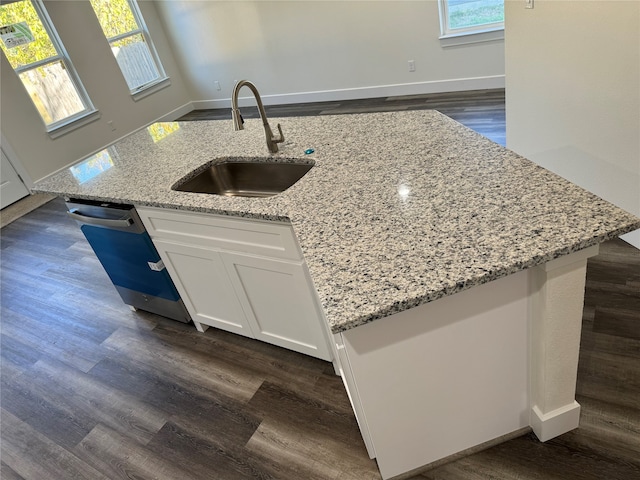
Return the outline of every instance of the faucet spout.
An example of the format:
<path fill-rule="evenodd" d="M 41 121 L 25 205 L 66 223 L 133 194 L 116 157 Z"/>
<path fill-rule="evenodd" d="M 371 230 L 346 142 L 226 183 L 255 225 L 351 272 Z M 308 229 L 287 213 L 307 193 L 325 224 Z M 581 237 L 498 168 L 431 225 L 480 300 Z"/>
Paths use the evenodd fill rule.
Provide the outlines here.
<path fill-rule="evenodd" d="M 240 112 L 238 105 L 238 98 L 240 89 L 244 86 L 247 86 L 252 92 L 256 100 L 258 108 L 265 132 L 267 146 L 270 152 L 274 153 L 278 152 L 278 148 L 277 144 L 284 142 L 284 136 L 280 124 L 276 124 L 279 134 L 278 138 L 274 136 L 268 122 L 266 113 L 259 93 L 254 84 L 246 80 L 240 80 L 234 87 L 232 95 L 232 116 L 234 127 L 236 131 L 245 129 L 243 125 L 244 121 Z"/>

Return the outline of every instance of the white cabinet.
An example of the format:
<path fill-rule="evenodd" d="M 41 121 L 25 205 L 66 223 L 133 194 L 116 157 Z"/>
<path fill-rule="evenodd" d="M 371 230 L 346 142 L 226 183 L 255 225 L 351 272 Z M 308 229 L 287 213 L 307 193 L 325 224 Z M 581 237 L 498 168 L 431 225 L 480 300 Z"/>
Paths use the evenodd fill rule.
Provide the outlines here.
<path fill-rule="evenodd" d="M 137 209 L 187 307 L 198 330 L 202 331 L 211 326 L 257 339 L 318 358 L 331 361 L 333 356 L 328 344 L 329 332 L 317 302 L 317 297 L 292 229 L 288 224 L 144 207 Z"/>

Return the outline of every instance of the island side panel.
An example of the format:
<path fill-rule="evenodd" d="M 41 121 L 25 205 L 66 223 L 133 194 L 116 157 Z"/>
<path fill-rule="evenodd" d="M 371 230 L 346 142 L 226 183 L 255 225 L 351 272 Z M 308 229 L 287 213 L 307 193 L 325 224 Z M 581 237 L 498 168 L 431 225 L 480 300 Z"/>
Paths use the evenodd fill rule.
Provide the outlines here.
<path fill-rule="evenodd" d="M 522 429 L 529 425 L 529 333 L 528 314 L 529 272 L 523 271 L 510 276 L 397 314 L 341 333 L 357 397 L 365 416 L 380 470 L 385 479 L 407 472 L 472 447 Z"/>

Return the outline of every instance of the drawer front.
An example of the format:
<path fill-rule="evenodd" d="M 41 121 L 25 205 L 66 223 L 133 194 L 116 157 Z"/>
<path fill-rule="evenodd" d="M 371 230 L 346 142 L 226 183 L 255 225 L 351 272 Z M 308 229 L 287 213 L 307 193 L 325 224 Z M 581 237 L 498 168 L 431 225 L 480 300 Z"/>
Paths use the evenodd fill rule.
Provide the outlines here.
<path fill-rule="evenodd" d="M 251 219 L 229 217 L 217 215 L 144 207 L 137 210 L 151 237 L 166 239 L 188 244 L 239 252 L 250 253 L 263 256 L 288 259 L 301 259 L 302 255 L 290 225 Z"/>

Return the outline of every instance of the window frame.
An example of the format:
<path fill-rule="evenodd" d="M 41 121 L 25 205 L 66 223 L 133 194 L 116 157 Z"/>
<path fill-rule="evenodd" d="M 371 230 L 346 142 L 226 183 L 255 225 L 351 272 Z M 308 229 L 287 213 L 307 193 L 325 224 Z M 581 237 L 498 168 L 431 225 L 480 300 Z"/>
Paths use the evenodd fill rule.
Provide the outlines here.
<path fill-rule="evenodd" d="M 135 101 L 159 90 L 170 84 L 170 80 L 165 71 L 162 63 L 153 42 L 139 7 L 137 0 L 125 0 L 128 4 L 138 28 L 112 37 L 107 37 L 101 24 L 97 14 L 94 10 L 104 36 L 112 50 L 112 43 L 137 35 L 141 35 L 156 68 L 158 75 L 156 79 L 129 90 L 131 95 Z M 124 72 L 118 63 L 118 66 L 127 86 L 129 85 Z"/>
<path fill-rule="evenodd" d="M 74 129 L 98 119 L 100 115 L 87 92 L 59 36 L 42 0 L 24 0 L 30 2 L 39 18 L 56 52 L 56 55 L 24 65 L 18 66 L 12 69 L 20 79 L 20 83 L 26 88 L 20 77 L 22 73 L 59 62 L 68 73 L 71 82 L 84 109 L 57 121 L 47 124 L 40 111 L 36 108 L 47 132 L 52 138 L 56 138 Z"/>
<path fill-rule="evenodd" d="M 449 24 L 449 0 L 438 0 L 438 6 L 441 34 L 439 37 L 443 46 L 449 46 L 472 43 L 476 43 L 504 39 L 504 21 L 483 24 L 460 28 L 451 28 Z"/>

